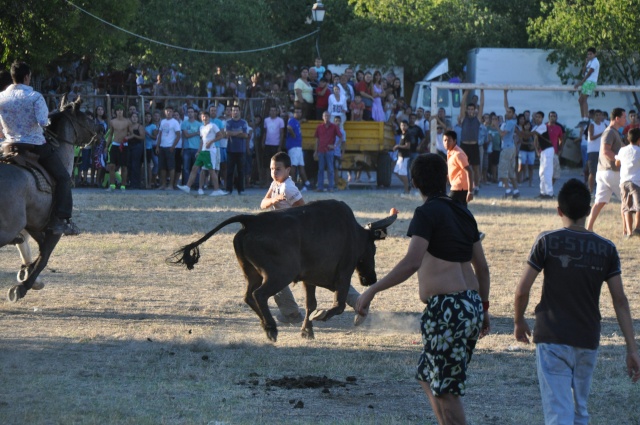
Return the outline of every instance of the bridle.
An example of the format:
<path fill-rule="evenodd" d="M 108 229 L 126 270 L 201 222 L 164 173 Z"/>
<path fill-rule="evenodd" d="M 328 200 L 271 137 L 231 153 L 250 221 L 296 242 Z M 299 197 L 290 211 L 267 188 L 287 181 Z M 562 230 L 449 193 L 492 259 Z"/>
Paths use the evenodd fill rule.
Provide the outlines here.
<path fill-rule="evenodd" d="M 72 117 L 68 116 L 67 110 L 57 112 L 65 118 L 70 122 L 74 132 L 75 140 L 80 140 L 79 136 L 80 134 L 79 128 L 92 135 L 92 136 L 88 144 L 91 145 L 99 140 L 99 136 L 98 132 L 86 125 L 79 123 L 77 119 L 73 119 Z M 75 146 L 74 142 L 67 140 L 59 136 L 55 133 L 48 127 L 45 129 L 45 133 L 56 141 Z"/>

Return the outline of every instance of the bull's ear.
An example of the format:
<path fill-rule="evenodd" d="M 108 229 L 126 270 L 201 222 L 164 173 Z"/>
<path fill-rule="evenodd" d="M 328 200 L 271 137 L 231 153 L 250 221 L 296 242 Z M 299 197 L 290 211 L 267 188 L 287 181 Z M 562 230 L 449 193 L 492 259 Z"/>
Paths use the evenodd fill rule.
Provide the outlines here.
<path fill-rule="evenodd" d="M 393 224 L 397 218 L 397 213 L 384 219 L 365 225 L 365 229 L 372 231 L 375 240 L 379 240 L 384 239 L 387 235 L 386 228 Z"/>

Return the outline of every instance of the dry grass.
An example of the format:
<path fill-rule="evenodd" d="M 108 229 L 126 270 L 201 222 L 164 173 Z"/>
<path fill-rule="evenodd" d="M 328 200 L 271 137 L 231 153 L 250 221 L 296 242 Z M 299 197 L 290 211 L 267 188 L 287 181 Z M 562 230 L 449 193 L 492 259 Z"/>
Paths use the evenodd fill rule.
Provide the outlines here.
<path fill-rule="evenodd" d="M 48 284 L 44 291 L 32 291 L 16 305 L 0 300 L 0 423 L 5 424 L 216 424 L 293 423 L 380 424 L 436 423 L 425 397 L 412 375 L 420 352 L 418 322 L 421 309 L 415 278 L 375 299 L 369 321 L 361 328 L 352 327 L 352 311 L 317 326 L 315 341 L 301 340 L 297 326 L 281 326 L 277 344 L 268 343 L 255 314 L 243 303 L 244 281 L 232 250 L 232 237 L 239 226 L 231 226 L 205 244 L 201 261 L 192 272 L 166 265 L 163 259 L 179 246 L 188 243 L 231 215 L 256 211 L 261 193 L 217 199 L 151 192 L 108 195 L 78 190 L 75 195 L 77 211 L 76 220 L 85 233 L 78 238 L 63 238 L 44 274 Z M 493 334 L 479 342 L 471 367 L 468 393 L 464 399 L 470 424 L 538 424 L 543 423 L 532 346 L 517 344 L 512 335 L 513 291 L 535 236 L 542 230 L 560 226 L 552 202 L 508 201 L 486 198 L 475 201 L 471 207 L 487 237 L 484 243 L 492 274 L 491 312 L 493 317 Z M 594 424 L 640 424 L 640 386 L 631 384 L 624 373 L 624 346 L 606 288 L 602 297 L 603 326 L 601 354 L 593 384 L 590 408 Z M 408 240 L 403 236 L 418 200 L 401 198 L 390 192 L 362 191 L 334 196 L 349 203 L 361 223 L 382 218 L 392 205 L 402 211 L 388 239 L 378 244 L 377 269 L 384 276 L 406 250 Z M 596 229 L 618 244 L 623 264 L 625 284 L 634 317 L 636 333 L 640 332 L 640 296 L 637 255 L 640 241 L 620 242 L 617 206 L 605 208 Z M 320 389 L 273 389 L 265 386 L 265 379 L 286 376 L 318 375 L 342 381 L 350 375 L 358 381 L 323 393 Z M 13 247 L 0 248 L 0 276 L 4 292 L 13 284 L 20 261 Z M 317 293 L 321 307 L 331 304 L 333 294 L 321 289 Z M 302 302 L 302 288 L 296 287 L 293 294 Z M 540 281 L 531 300 L 539 299 Z M 301 410 L 292 406 L 301 399 L 305 403 Z M 328 196 L 309 194 L 306 201 Z"/>

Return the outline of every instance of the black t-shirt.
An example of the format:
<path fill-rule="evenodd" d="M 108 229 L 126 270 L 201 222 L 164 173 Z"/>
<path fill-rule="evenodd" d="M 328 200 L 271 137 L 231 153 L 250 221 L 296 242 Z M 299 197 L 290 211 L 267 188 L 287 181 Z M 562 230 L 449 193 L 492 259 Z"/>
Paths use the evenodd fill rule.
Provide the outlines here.
<path fill-rule="evenodd" d="M 419 126 L 415 125 L 411 126 L 411 124 L 408 129 L 405 137 L 407 137 L 410 143 L 410 153 L 416 153 L 419 144 L 422 139 L 424 139 L 424 132 Z"/>
<path fill-rule="evenodd" d="M 612 277 L 621 274 L 620 260 L 615 245 L 610 241 L 590 232 L 581 232 L 564 228 L 554 231 L 544 232 L 537 237 L 530 254 L 528 264 L 538 271 L 544 270 L 544 275 L 541 302 L 535 308 L 536 321 L 533 335 L 534 343 L 544 343 L 563 344 L 586 349 L 595 349 L 599 346 L 601 318 L 599 308 L 599 299 L 603 282 Z"/>
<path fill-rule="evenodd" d="M 430 198 L 422 205 L 415 210 L 414 215 L 407 232 L 408 236 L 419 236 L 429 241 L 428 252 L 435 257 L 449 262 L 467 262 L 471 260 L 473 244 L 479 240 L 479 234 L 476 221 L 472 214 L 466 207 L 444 195 Z"/>
<path fill-rule="evenodd" d="M 399 144 L 401 145 L 406 143 L 406 141 L 410 141 L 408 131 L 406 132 L 408 133 L 403 134 L 401 130 L 397 130 L 396 134 L 400 136 L 400 140 Z M 399 156 L 404 158 L 408 158 L 410 155 L 410 148 L 399 148 L 397 151 Z"/>

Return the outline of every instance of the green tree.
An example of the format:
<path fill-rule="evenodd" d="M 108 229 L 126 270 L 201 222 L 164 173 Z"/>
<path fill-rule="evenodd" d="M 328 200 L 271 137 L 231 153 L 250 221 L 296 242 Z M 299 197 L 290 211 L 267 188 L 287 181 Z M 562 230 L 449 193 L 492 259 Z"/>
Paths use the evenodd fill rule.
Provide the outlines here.
<path fill-rule="evenodd" d="M 578 81 L 581 77 L 575 73 L 584 65 L 585 52 L 590 45 L 597 49 L 600 62 L 599 83 L 637 85 L 640 78 L 640 67 L 638 61 L 638 32 L 635 17 L 640 9 L 640 0 L 557 0 L 541 3 L 542 11 L 545 16 L 530 20 L 528 30 L 532 41 L 554 49 L 549 58 L 549 62 L 558 64 L 558 74 L 564 83 Z M 637 93 L 633 93 L 636 105 L 640 107 Z"/>
<path fill-rule="evenodd" d="M 49 64 L 62 57 L 73 59 L 86 55 L 101 64 L 116 61 L 121 56 L 117 54 L 126 39 L 124 34 L 115 34 L 111 37 L 104 37 L 105 25 L 100 23 L 77 10 L 63 0 L 21 0 L 10 2 L 3 10 L 3 14 L 0 18 L 0 66 L 7 67 L 16 59 L 27 60 L 36 72 L 44 72 Z M 79 7 L 91 8 L 92 12 L 108 21 L 124 26 L 130 25 L 138 5 L 138 0 L 118 0 L 118 8 L 109 2 L 76 1 Z"/>

